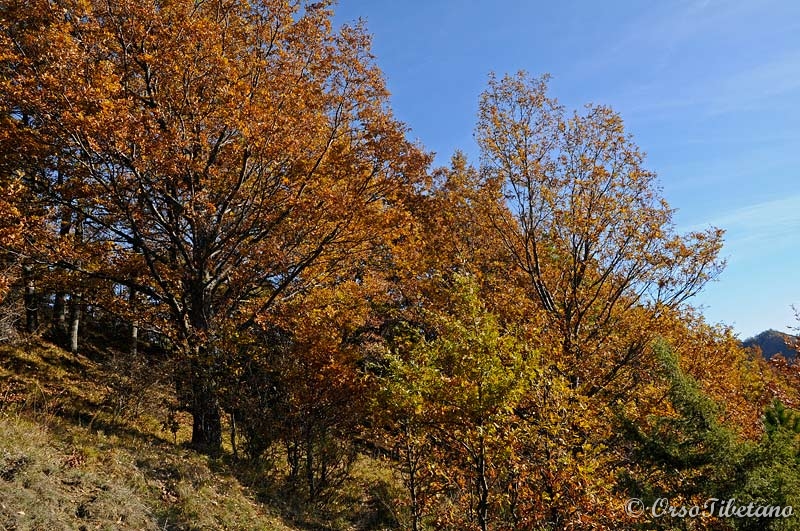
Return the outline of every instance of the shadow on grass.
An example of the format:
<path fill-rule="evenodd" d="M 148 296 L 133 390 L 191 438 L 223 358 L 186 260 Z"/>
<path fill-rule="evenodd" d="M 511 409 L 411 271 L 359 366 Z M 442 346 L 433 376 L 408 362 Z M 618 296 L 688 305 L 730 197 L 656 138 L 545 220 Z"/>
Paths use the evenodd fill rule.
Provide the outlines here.
<path fill-rule="evenodd" d="M 267 458 L 252 460 L 244 458 L 236 460 L 228 454 L 211 468 L 233 475 L 239 483 L 248 490 L 253 498 L 277 513 L 286 525 L 309 531 L 328 531 L 341 529 L 365 531 L 398 529 L 397 520 L 391 509 L 393 502 L 393 487 L 387 478 L 364 477 L 363 467 L 378 467 L 377 463 L 370 461 L 365 465 L 355 466 L 351 475 L 341 486 L 331 487 L 313 499 L 309 497 L 303 477 L 290 478 L 278 452 L 271 452 Z"/>
<path fill-rule="evenodd" d="M 106 402 L 110 363 L 115 353 L 85 344 L 80 354 L 72 354 L 46 343 L 31 341 L 22 347 L 0 347 L 3 369 L 0 373 L 0 398 L 6 389 L 24 393 L 25 399 L 14 406 L 19 413 L 47 427 L 54 437 L 100 456 L 109 451 L 122 451 L 129 455 L 133 466 L 155 498 L 151 513 L 161 529 L 251 529 L 255 527 L 237 523 L 253 518 L 257 520 L 273 518 L 274 528 L 312 531 L 348 529 L 373 530 L 397 528 L 393 518 L 386 508 L 383 492 L 389 488 L 381 481 L 353 480 L 321 497 L 310 501 L 305 493 L 302 480 L 288 478 L 280 455 L 273 453 L 272 458 L 257 461 L 235 460 L 229 453 L 215 459 L 198 454 L 185 445 L 175 444 L 170 435 L 158 431 L 152 406 L 146 412 L 149 422 L 113 416 Z M 164 399 L 172 391 L 164 387 L 149 398 L 153 402 Z"/>

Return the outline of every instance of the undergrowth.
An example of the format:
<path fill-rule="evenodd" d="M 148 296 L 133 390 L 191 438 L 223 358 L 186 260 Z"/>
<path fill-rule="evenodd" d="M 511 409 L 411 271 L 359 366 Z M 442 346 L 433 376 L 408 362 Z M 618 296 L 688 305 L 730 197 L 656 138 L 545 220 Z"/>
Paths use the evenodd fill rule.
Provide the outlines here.
<path fill-rule="evenodd" d="M 399 519 L 392 509 L 398 490 L 389 465 L 362 454 L 356 461 L 349 480 L 322 504 L 303 501 L 285 477 L 278 450 L 258 462 L 236 460 L 227 452 L 217 460 L 197 453 L 188 447 L 192 419 L 187 414 L 175 412 L 171 390 L 164 380 L 142 378 L 143 366 L 127 367 L 127 374 L 121 374 L 119 356 L 95 350 L 86 355 L 70 354 L 46 342 L 31 341 L 18 347 L 0 345 L 0 531 L 55 530 L 270 530 L 279 531 L 324 530 L 336 531 L 393 529 Z M 149 363 L 146 358 L 135 362 Z M 164 370 L 156 365 L 150 369 Z"/>

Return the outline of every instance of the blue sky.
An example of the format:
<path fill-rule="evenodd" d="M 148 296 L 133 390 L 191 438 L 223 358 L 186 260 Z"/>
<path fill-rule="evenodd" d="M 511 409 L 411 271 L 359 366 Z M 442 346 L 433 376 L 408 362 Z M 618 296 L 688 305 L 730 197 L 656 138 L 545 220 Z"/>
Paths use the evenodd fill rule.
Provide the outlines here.
<path fill-rule="evenodd" d="M 800 305 L 800 23 L 800 3 L 794 0 L 768 1 L 679 0 L 658 2 L 573 1 L 555 2 L 470 0 L 339 0 L 337 22 L 365 19 L 374 38 L 373 49 L 392 94 L 392 107 L 426 148 L 437 153 L 436 164 L 446 164 L 455 149 L 462 149 L 477 163 L 477 150 L 472 137 L 479 97 L 490 71 L 502 74 L 522 69 L 534 74 L 551 73 L 550 93 L 571 109 L 590 102 L 610 105 L 620 113 L 638 145 L 648 154 L 647 167 L 657 172 L 667 201 L 677 210 L 677 226 L 685 231 L 714 225 L 726 229 L 727 270 L 696 299 L 709 321 L 732 325 L 743 339 L 769 327 L 785 331 L 798 324 L 790 305 Z"/>

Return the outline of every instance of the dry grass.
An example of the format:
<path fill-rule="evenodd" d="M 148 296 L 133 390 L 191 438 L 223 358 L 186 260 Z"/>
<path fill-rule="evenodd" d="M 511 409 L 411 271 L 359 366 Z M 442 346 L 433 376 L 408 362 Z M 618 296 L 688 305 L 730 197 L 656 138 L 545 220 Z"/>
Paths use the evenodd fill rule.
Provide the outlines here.
<path fill-rule="evenodd" d="M 75 356 L 45 342 L 33 341 L 18 347 L 0 346 L 0 531 L 45 530 L 268 530 L 281 531 L 316 530 L 348 531 L 384 530 L 397 526 L 392 507 L 397 485 L 388 466 L 378 461 L 361 456 L 353 469 L 353 476 L 324 507 L 299 504 L 281 478 L 281 463 L 233 463 L 229 456 L 214 461 L 185 447 L 190 435 L 190 418 L 184 414 L 178 416 L 177 444 L 164 424 L 172 397 L 169 387 L 148 385 L 127 415 L 121 413 L 117 394 L 121 384 L 110 373 L 117 361 L 110 355 Z M 122 382 L 124 392 L 136 392 L 126 385 L 136 381 Z"/>
<path fill-rule="evenodd" d="M 117 437 L 90 433 L 80 428 L 63 430 L 51 429 L 17 415 L 4 414 L 0 419 L 0 528 L 7 530 L 106 529 L 171 529 L 292 530 L 267 510 L 247 498 L 236 480 L 212 473 L 206 458 L 185 449 L 158 444 L 132 445 Z"/>
<path fill-rule="evenodd" d="M 35 423 L 18 417 L 4 415 L 0 420 L 0 477 L 0 528 L 9 530 L 80 529 L 158 529 L 157 517 L 146 503 L 147 485 L 140 475 L 121 476 L 118 466 L 102 466 L 102 461 L 114 461 L 116 453 L 93 449 L 89 451 L 80 445 L 70 444 L 57 439 L 47 430 Z"/>

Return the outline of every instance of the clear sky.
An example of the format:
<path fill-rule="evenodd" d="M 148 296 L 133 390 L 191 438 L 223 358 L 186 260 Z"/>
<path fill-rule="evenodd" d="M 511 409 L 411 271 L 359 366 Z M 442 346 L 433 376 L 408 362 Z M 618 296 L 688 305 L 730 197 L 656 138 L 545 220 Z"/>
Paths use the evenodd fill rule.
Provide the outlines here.
<path fill-rule="evenodd" d="M 445 165 L 456 148 L 464 150 L 477 165 L 478 153 L 472 136 L 479 98 L 491 70 L 500 74 L 525 70 L 535 75 L 551 73 L 550 93 L 571 109 L 587 103 L 607 104 L 619 111 L 638 145 L 648 154 L 647 166 L 658 173 L 665 197 L 676 210 L 677 227 L 687 230 L 715 225 L 727 230 L 724 254 L 729 264 L 719 280 L 709 286 L 693 302 L 703 306 L 707 320 L 732 325 L 743 339 L 769 328 L 786 331 L 797 323 L 790 305 L 800 305 L 800 2 L 793 0 L 556 1 L 490 0 L 338 0 L 337 22 L 365 19 L 374 38 L 373 49 L 391 91 L 393 109 L 426 148 L 437 153 L 436 165 Z"/>

